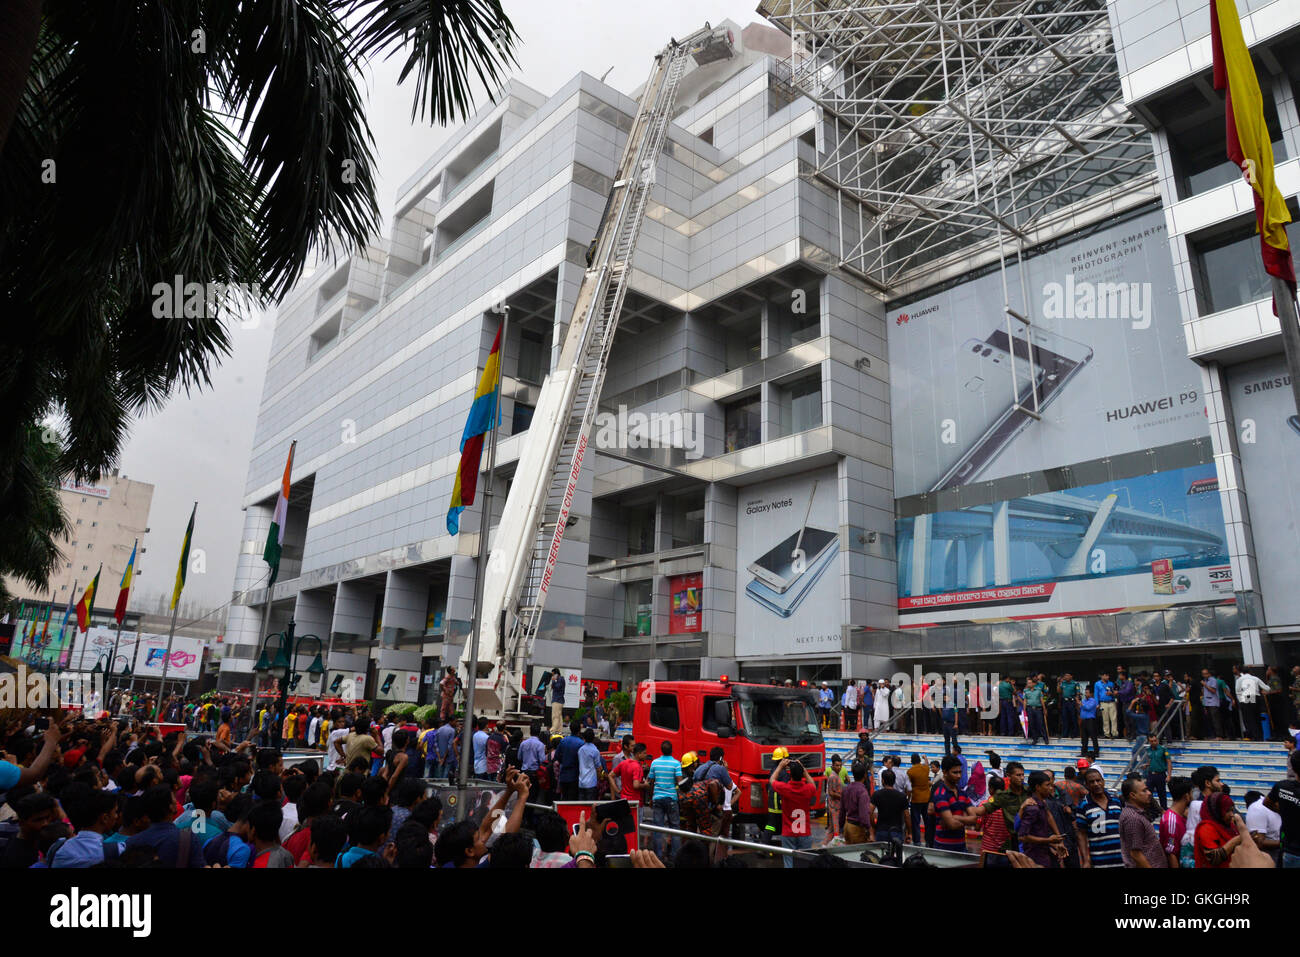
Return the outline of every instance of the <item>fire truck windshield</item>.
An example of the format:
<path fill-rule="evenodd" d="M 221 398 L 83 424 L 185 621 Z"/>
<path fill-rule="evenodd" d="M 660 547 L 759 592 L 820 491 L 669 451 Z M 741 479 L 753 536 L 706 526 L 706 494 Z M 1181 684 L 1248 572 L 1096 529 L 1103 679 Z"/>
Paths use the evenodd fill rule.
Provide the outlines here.
<path fill-rule="evenodd" d="M 764 745 L 821 743 L 822 739 L 819 724 L 811 698 L 808 693 L 737 687 L 733 690 L 739 700 L 741 715 L 741 732 L 757 743 Z"/>

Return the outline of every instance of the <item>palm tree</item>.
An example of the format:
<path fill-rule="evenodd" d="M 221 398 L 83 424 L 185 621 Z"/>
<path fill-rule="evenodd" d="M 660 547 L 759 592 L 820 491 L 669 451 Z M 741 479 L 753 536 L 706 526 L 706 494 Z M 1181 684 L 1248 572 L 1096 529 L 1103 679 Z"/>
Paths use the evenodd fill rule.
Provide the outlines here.
<path fill-rule="evenodd" d="M 59 484 L 58 462 L 61 456 L 61 447 L 46 430 L 29 425 L 23 429 L 25 447 L 14 468 L 14 480 L 0 497 L 0 515 L 25 517 L 24 521 L 0 521 L 0 614 L 9 611 L 12 597 L 3 578 L 10 577 L 28 585 L 36 592 L 45 592 L 49 577 L 63 559 L 55 540 L 66 538 L 69 528 L 58 494 Z"/>
<path fill-rule="evenodd" d="M 282 298 L 315 254 L 362 244 L 378 230 L 371 137 L 355 76 L 369 57 L 405 54 L 401 79 L 416 78 L 411 116 L 442 123 L 470 115 L 476 83 L 493 90 L 504 78 L 517 36 L 498 0 L 18 0 L 0 5 L 0 373 L 0 502 L 7 502 L 24 472 L 36 474 L 30 438 L 32 426 L 58 415 L 64 435 L 54 473 L 90 479 L 114 463 L 130 423 L 141 411 L 161 405 L 174 390 L 202 388 L 231 346 L 229 322 Z M 160 289 L 181 282 L 257 285 L 250 302 L 212 287 L 210 308 L 179 316 Z M 42 529 L 37 512 L 5 512 L 5 521 L 38 534 Z"/>

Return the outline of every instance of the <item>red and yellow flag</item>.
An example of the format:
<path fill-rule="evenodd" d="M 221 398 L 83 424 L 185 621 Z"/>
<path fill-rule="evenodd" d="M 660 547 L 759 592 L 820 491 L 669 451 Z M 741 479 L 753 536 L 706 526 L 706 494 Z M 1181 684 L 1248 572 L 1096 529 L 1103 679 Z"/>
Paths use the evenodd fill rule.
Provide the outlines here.
<path fill-rule="evenodd" d="M 115 622 L 122 623 L 125 615 L 128 598 L 133 576 L 133 567 L 139 540 L 136 540 L 127 566 L 122 577 L 114 614 Z"/>
<path fill-rule="evenodd" d="M 87 631 L 99 580 L 102 563 L 94 578 L 87 588 L 81 599 L 76 606 L 78 629 L 83 632 Z"/>
<path fill-rule="evenodd" d="M 1296 277 L 1285 226 L 1291 219 L 1285 200 L 1276 184 L 1273 152 L 1264 114 L 1263 99 L 1249 51 L 1246 44 L 1234 0 L 1212 0 L 1211 7 L 1214 88 L 1225 91 L 1227 154 L 1242 171 L 1253 190 L 1263 262 L 1267 273 L 1288 283 L 1293 297 L 1296 291 Z"/>

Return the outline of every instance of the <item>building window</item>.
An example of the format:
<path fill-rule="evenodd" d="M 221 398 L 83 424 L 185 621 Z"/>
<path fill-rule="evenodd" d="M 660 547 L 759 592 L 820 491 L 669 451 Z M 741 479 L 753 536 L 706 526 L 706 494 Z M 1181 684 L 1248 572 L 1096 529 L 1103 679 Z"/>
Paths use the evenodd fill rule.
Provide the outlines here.
<path fill-rule="evenodd" d="M 92 521 L 92 527 L 97 527 L 97 521 Z"/>
<path fill-rule="evenodd" d="M 663 692 L 656 692 L 650 706 L 650 714 L 649 723 L 655 727 L 671 731 L 677 731 L 680 727 L 680 719 L 677 698 L 675 694 Z"/>
<path fill-rule="evenodd" d="M 672 540 L 671 548 L 679 548 L 703 544 L 704 540 L 704 494 L 702 490 L 667 497 L 667 502 Z"/>
<path fill-rule="evenodd" d="M 1170 104 L 1166 126 L 1171 157 L 1180 200 L 1241 180 L 1242 171 L 1225 156 L 1222 103 L 1216 102 L 1189 113 L 1179 113 L 1180 104 Z M 1265 119 L 1276 163 L 1286 158 L 1286 151 L 1272 93 L 1265 88 L 1262 95 Z M 1205 102 L 1198 92 L 1195 96 L 1199 103 Z"/>
<path fill-rule="evenodd" d="M 1266 298 L 1270 295 L 1271 285 L 1262 263 L 1259 237 L 1254 233 L 1253 218 L 1250 223 L 1224 236 L 1192 244 L 1192 262 L 1198 310 L 1202 316 Z"/>
<path fill-rule="evenodd" d="M 75 523 L 79 525 L 82 524 L 82 519 L 78 518 Z"/>
<path fill-rule="evenodd" d="M 520 336 L 520 350 L 517 371 L 517 378 L 522 381 L 540 385 L 549 369 L 549 351 L 542 333 L 522 329 Z"/>
<path fill-rule="evenodd" d="M 624 509 L 627 535 L 627 555 L 632 556 L 650 553 L 656 550 L 655 543 L 656 511 L 654 503 L 640 505 Z"/>
<path fill-rule="evenodd" d="M 88 570 L 88 566 L 87 565 L 83 565 L 81 570 L 83 571 L 87 571 Z"/>
<path fill-rule="evenodd" d="M 818 374 L 804 378 L 794 383 L 789 387 L 790 407 L 790 420 L 789 433 L 794 434 L 822 425 L 822 406 L 820 369 Z"/>
<path fill-rule="evenodd" d="M 761 399 L 757 395 L 727 404 L 724 409 L 725 452 L 732 452 L 759 444 L 761 440 Z"/>
<path fill-rule="evenodd" d="M 651 601 L 652 583 L 649 579 L 627 583 L 624 587 L 624 637 L 647 636 L 652 633 L 652 606 Z"/>
<path fill-rule="evenodd" d="M 511 419 L 511 435 L 516 435 L 528 430 L 536 407 L 515 401 Z"/>
<path fill-rule="evenodd" d="M 762 322 L 760 313 L 754 312 L 745 315 L 720 321 L 724 337 L 724 357 L 725 371 L 730 371 L 758 361 L 761 357 Z"/>

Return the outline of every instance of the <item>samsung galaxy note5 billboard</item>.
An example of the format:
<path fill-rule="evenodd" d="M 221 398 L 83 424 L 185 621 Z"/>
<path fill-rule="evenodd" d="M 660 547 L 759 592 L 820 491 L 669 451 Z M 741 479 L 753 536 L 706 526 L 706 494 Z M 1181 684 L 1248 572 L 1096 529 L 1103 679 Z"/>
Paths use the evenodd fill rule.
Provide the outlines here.
<path fill-rule="evenodd" d="M 1008 268 L 1005 278 L 997 271 L 889 312 L 895 493 L 900 498 L 1044 471 L 1208 436 L 1198 369 L 1188 360 L 1162 214 L 1155 211 L 1074 240 Z M 1004 500 L 994 493 L 970 496 L 984 504 L 898 520 L 899 612 L 902 627 L 961 621 L 1100 613 L 1192 602 L 1232 600 L 1232 583 L 1213 465 L 1149 475 L 1117 474 L 1111 482 Z"/>
<path fill-rule="evenodd" d="M 745 487 L 738 490 L 736 654 L 740 657 L 840 651 L 841 594 L 836 471 L 834 468 Z"/>

